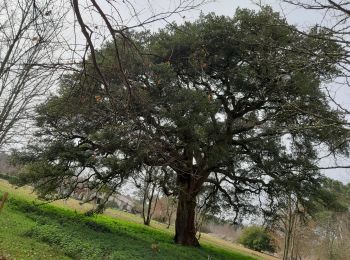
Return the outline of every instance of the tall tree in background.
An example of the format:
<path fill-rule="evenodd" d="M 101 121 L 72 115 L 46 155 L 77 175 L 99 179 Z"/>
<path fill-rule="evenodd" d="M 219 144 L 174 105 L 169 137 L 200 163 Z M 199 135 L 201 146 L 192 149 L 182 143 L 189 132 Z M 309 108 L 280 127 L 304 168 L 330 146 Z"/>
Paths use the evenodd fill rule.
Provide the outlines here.
<path fill-rule="evenodd" d="M 125 179 L 140 171 L 144 165 L 161 167 L 166 173 L 162 188 L 177 195 L 178 201 L 175 228 L 175 242 L 185 245 L 199 246 L 195 226 L 196 198 L 205 186 L 208 199 L 217 199 L 222 207 L 233 209 L 235 221 L 243 214 L 254 212 L 261 206 L 266 213 L 275 203 L 274 197 L 283 189 L 293 190 L 302 203 L 306 189 L 318 187 L 319 175 L 317 164 L 317 150 L 321 148 L 335 152 L 347 152 L 347 130 L 343 126 L 345 121 L 339 112 L 330 108 L 327 97 L 320 88 L 322 82 L 331 80 L 339 74 L 335 64 L 344 56 L 342 47 L 325 39 L 328 35 L 316 28 L 307 33 L 299 33 L 269 8 L 265 8 L 258 12 L 238 10 L 233 18 L 211 15 L 201 17 L 197 22 L 180 25 L 173 24 L 153 35 L 128 32 L 128 36 L 143 55 L 137 55 L 132 51 L 123 51 L 120 56 L 124 66 L 128 68 L 127 81 L 118 75 L 119 68 L 114 59 L 115 51 L 114 42 L 108 44 L 96 53 L 97 71 L 93 61 L 83 68 L 85 73 L 68 76 L 62 81 L 59 94 L 52 97 L 39 108 L 37 143 L 18 157 L 28 165 L 23 169 L 21 182 L 33 184 L 40 193 L 48 198 L 60 198 L 59 190 L 64 188 L 66 197 L 81 183 L 93 189 L 115 192 Z M 101 74 L 108 83 L 108 88 L 95 78 Z M 118 37 L 117 42 L 128 44 L 123 37 Z M 307 37 L 311 35 L 323 37 Z"/>

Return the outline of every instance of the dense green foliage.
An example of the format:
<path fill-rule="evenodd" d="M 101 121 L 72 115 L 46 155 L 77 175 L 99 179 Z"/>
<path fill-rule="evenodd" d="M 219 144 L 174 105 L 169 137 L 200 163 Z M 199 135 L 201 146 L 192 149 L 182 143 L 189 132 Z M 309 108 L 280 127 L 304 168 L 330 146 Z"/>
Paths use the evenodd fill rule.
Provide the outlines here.
<path fill-rule="evenodd" d="M 88 217 L 70 210 L 61 209 L 50 205 L 36 206 L 31 202 L 11 197 L 5 209 L 0 216 L 0 256 L 10 254 L 9 259 L 26 259 L 205 259 L 209 256 L 213 259 L 253 259 L 253 258 L 218 248 L 207 246 L 197 249 L 179 246 L 174 243 L 170 234 L 157 229 L 105 216 L 96 216 Z M 159 252 L 152 252 L 152 244 L 158 244 Z"/>
<path fill-rule="evenodd" d="M 275 248 L 273 244 L 273 241 L 269 233 L 265 228 L 257 226 L 252 226 L 244 229 L 238 241 L 240 243 L 245 246 L 249 248 L 260 252 L 263 251 L 271 252 L 275 252 Z"/>
<path fill-rule="evenodd" d="M 336 212 L 345 212 L 350 210 L 349 205 L 350 207 L 350 183 L 344 185 L 342 182 L 328 178 L 326 178 L 323 183 L 322 187 L 319 191 L 321 199 L 319 202 L 323 207 L 324 210 L 328 210 Z M 323 210 L 321 208 L 319 211 Z"/>
<path fill-rule="evenodd" d="M 99 51 L 96 61 L 103 76 L 89 63 L 80 72 L 68 76 L 62 80 L 59 93 L 51 97 L 38 110 L 36 141 L 18 158 L 27 165 L 22 172 L 22 184 L 31 183 L 46 199 L 69 195 L 78 185 L 85 185 L 92 189 L 113 193 L 124 181 L 145 166 L 159 167 L 164 175 L 161 182 L 164 193 L 172 192 L 178 199 L 176 227 L 176 241 L 183 244 L 197 245 L 194 222 L 196 199 L 202 192 L 206 204 L 215 203 L 218 209 L 231 210 L 235 222 L 245 213 L 256 213 L 263 207 L 263 213 L 274 213 L 275 197 L 282 193 L 292 192 L 298 196 L 300 203 L 307 202 L 312 191 L 320 187 L 320 174 L 317 168 L 319 149 L 347 154 L 348 142 L 348 131 L 343 127 L 345 120 L 343 116 L 329 105 L 329 98 L 321 89 L 322 83 L 338 76 L 337 63 L 344 55 L 341 46 L 327 39 L 329 34 L 316 28 L 306 33 L 299 33 L 281 17 L 270 8 L 264 8 L 260 11 L 238 10 L 233 18 L 213 15 L 203 16 L 195 22 L 181 25 L 172 24 L 155 34 L 138 34 L 129 32 L 132 46 L 127 42 L 119 42 L 108 44 Z M 124 45 L 119 53 L 123 68 L 115 61 L 115 44 Z M 254 205 L 258 200 L 267 202 Z"/>

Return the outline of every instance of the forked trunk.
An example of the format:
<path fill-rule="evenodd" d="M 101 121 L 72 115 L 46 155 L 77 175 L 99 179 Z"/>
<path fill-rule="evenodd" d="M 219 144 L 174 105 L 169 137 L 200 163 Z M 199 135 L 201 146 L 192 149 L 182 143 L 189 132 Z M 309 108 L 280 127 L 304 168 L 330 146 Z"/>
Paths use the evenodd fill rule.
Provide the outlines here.
<path fill-rule="evenodd" d="M 190 180 L 186 180 L 188 181 L 183 181 L 179 183 L 180 189 L 179 193 L 177 210 L 175 226 L 175 242 L 179 244 L 190 246 L 200 246 L 197 237 L 196 239 L 195 216 L 196 198 L 196 194 L 191 188 L 191 184 Z"/>

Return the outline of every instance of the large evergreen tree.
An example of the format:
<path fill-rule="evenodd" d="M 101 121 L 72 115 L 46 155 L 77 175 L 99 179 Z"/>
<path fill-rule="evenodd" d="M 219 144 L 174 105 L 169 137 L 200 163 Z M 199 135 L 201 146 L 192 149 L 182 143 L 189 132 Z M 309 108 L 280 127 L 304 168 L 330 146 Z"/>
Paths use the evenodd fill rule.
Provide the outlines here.
<path fill-rule="evenodd" d="M 122 59 L 124 71 L 120 71 L 117 64 L 111 62 L 115 49 L 105 45 L 97 55 L 99 64 L 105 80 L 109 81 L 108 89 L 98 79 L 100 75 L 87 65 L 81 72 L 66 77 L 62 82 L 58 95 L 52 97 L 39 108 L 37 141 L 20 158 L 29 164 L 23 169 L 22 183 L 32 183 L 46 198 L 57 198 L 57 192 L 62 188 L 66 196 L 79 185 L 86 185 L 93 189 L 110 193 L 115 192 L 125 179 L 141 169 L 144 165 L 158 167 L 163 171 L 162 185 L 165 193 L 172 192 L 178 196 L 175 242 L 186 245 L 198 245 L 194 222 L 195 217 L 196 197 L 205 188 L 206 200 L 216 200 L 222 206 L 234 208 L 236 218 L 242 213 L 254 211 L 259 198 L 263 198 L 260 203 L 274 205 L 274 195 L 284 189 L 294 191 L 302 197 L 312 184 L 316 185 L 319 177 L 316 163 L 319 149 L 328 149 L 334 152 L 347 152 L 347 131 L 343 126 L 344 120 L 341 115 L 330 107 L 326 96 L 322 91 L 322 84 L 337 76 L 336 64 L 342 57 L 342 48 L 326 39 L 329 35 L 316 29 L 301 35 L 268 7 L 258 12 L 238 10 L 233 18 L 212 15 L 204 16 L 195 22 L 182 25 L 173 24 L 155 34 L 131 34 L 134 41 L 131 49 L 128 41 L 118 54 Z"/>

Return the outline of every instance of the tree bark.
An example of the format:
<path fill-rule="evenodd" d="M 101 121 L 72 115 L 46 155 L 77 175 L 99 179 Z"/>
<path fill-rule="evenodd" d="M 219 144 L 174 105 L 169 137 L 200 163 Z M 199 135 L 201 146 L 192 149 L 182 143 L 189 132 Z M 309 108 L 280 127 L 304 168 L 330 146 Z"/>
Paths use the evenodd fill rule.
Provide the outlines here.
<path fill-rule="evenodd" d="M 2 200 L 0 202 L 0 213 L 2 209 L 3 208 L 8 197 L 8 193 L 6 192 L 5 192 L 2 197 Z"/>
<path fill-rule="evenodd" d="M 175 230 L 175 242 L 182 245 L 190 246 L 194 246 L 198 247 L 199 245 L 198 239 L 196 238 L 195 217 L 196 197 L 197 193 L 193 189 L 193 184 L 191 180 L 191 176 L 188 176 L 188 178 L 178 178 L 178 183 L 179 191 L 177 211 L 176 215 Z"/>

